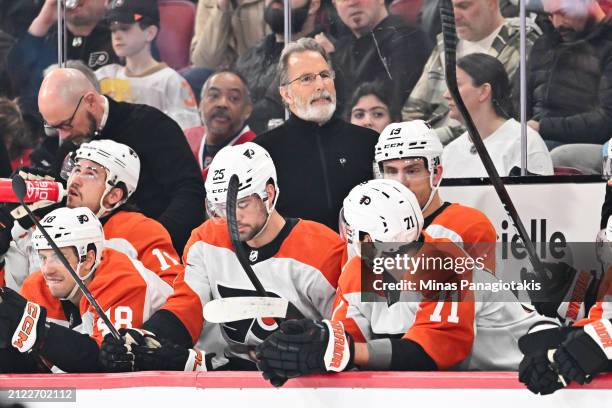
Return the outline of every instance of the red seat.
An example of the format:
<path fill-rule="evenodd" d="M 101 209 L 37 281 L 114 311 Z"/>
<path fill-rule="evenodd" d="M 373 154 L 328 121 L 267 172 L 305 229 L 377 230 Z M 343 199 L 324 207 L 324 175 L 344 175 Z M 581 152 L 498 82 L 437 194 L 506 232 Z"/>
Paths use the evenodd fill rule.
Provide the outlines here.
<path fill-rule="evenodd" d="M 422 2 L 424 0 L 393 0 L 393 2 L 389 5 L 389 9 L 391 13 L 403 16 L 409 23 L 416 24 L 418 15 L 421 8 Z"/>
<path fill-rule="evenodd" d="M 159 0 L 160 22 L 161 28 L 157 38 L 156 42 L 162 61 L 166 62 L 169 66 L 177 70 L 188 66 L 190 62 L 190 45 L 194 32 L 196 7 L 195 4 L 187 0 Z"/>
<path fill-rule="evenodd" d="M 554 166 L 554 175 L 564 176 L 575 175 L 583 175 L 584 173 L 578 169 L 571 167 L 556 166 L 555 168 Z"/>

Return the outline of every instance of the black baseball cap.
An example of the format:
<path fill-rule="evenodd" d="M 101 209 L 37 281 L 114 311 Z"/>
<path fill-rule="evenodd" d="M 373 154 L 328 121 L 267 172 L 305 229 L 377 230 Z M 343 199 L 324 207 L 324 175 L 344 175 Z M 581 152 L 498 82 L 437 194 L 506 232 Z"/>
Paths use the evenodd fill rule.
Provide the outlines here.
<path fill-rule="evenodd" d="M 158 0 L 113 0 L 110 4 L 110 8 L 106 15 L 105 19 L 109 24 L 116 22 L 130 24 L 140 22 L 143 18 L 149 20 L 155 25 L 159 26 L 160 19 L 159 15 Z"/>

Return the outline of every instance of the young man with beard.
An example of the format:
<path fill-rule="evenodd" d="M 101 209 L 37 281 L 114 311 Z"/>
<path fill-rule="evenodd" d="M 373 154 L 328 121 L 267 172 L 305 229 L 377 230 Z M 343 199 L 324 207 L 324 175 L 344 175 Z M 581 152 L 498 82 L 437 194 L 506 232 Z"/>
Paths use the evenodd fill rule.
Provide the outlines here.
<path fill-rule="evenodd" d="M 389 14 L 384 0 L 334 0 L 334 5 L 341 20 L 352 31 L 333 42 L 322 33 L 314 37 L 331 55 L 336 71 L 348 85 L 345 90 L 344 100 L 348 99 L 354 88 L 364 83 L 377 81 L 386 85 L 391 92 L 391 108 L 399 110 L 409 95 L 420 76 L 431 48 L 430 41 L 419 27 L 409 25 L 402 16 Z"/>
<path fill-rule="evenodd" d="M 217 152 L 227 145 L 237 145 L 253 140 L 256 135 L 245 122 L 250 116 L 252 109 L 252 101 L 244 78 L 239 74 L 230 70 L 222 70 L 211 75 L 203 85 L 200 106 L 200 112 L 204 126 L 193 127 L 184 130 L 189 145 L 199 164 L 204 180 L 206 180 L 209 166 Z"/>
<path fill-rule="evenodd" d="M 278 91 L 277 65 L 284 46 L 284 6 L 282 0 L 265 0 L 264 20 L 272 32 L 264 37 L 259 43 L 252 47 L 237 60 L 236 68 L 247 80 L 247 84 L 254 103 L 254 108 L 249 123 L 256 133 L 260 134 L 267 130 L 270 119 L 284 119 L 284 107 Z M 305 37 L 312 37 L 322 30 L 315 24 L 320 8 L 320 0 L 292 0 L 291 5 L 291 15 L 292 41 Z"/>
<path fill-rule="evenodd" d="M 39 93 L 39 110 L 45 122 L 46 131 L 57 133 L 62 141 L 61 150 L 53 153 L 57 157 L 53 168 L 58 172 L 66 153 L 87 140 L 111 139 L 131 147 L 139 156 L 142 166 L 137 190 L 134 195 L 135 202 L 144 214 L 159 221 L 170 233 L 175 248 L 179 251 L 183 248 L 191 230 L 201 223 L 204 218 L 204 189 L 200 170 L 182 131 L 176 122 L 162 112 L 150 106 L 118 102 L 97 92 L 93 86 L 82 73 L 76 70 L 60 68 L 53 71 L 45 77 Z"/>
<path fill-rule="evenodd" d="M 26 34 L 19 40 L 8 55 L 8 68 L 13 88 L 21 97 L 21 104 L 26 112 L 38 114 L 36 103 L 36 95 L 42 80 L 43 70 L 50 65 L 57 62 L 57 34 L 56 30 L 57 16 L 57 0 L 46 0 L 39 13 L 31 23 Z M 67 45 L 66 52 L 66 60 L 80 60 L 93 70 L 112 63 L 118 63 L 119 59 L 112 49 L 110 34 L 108 27 L 103 21 L 106 11 L 106 0 L 78 0 L 76 8 L 66 10 Z"/>
<path fill-rule="evenodd" d="M 168 284 L 172 285 L 177 275 L 183 271 L 178 254 L 174 250 L 170 236 L 164 227 L 158 222 L 143 215 L 128 201 L 136 189 L 140 172 L 140 160 L 134 151 L 127 146 L 110 140 L 100 140 L 83 144 L 67 162 L 64 169 L 67 177 L 67 193 L 66 204 L 67 208 L 87 207 L 98 217 L 103 225 L 107 246 L 114 248 L 143 263 L 145 267 L 154 272 Z M 8 273 L 12 287 L 17 290 L 26 277 L 39 268 L 38 258 L 32 246 L 31 237 L 35 230 L 34 226 L 26 231 L 17 222 L 13 228 L 14 244 L 7 254 L 5 271 Z M 21 216 L 23 211 L 18 211 Z"/>
<path fill-rule="evenodd" d="M 612 90 L 609 85 L 612 80 L 612 24 L 596 0 L 543 0 L 542 5 L 554 29 L 537 40 L 530 53 L 528 71 L 529 86 L 528 93 L 528 116 L 532 119 L 527 123 L 542 136 L 551 152 L 554 166 L 565 166 L 574 167 L 588 174 L 600 174 L 601 147 L 609 138 L 612 131 Z"/>
<path fill-rule="evenodd" d="M 343 243 L 339 236 L 328 228 L 316 222 L 283 216 L 274 208 L 281 190 L 278 186 L 276 169 L 266 150 L 250 141 L 242 145 L 225 147 L 214 158 L 206 184 L 209 219 L 193 231 L 182 257 L 186 266 L 184 283 L 168 300 L 162 311 L 155 314 L 142 327 L 151 333 L 140 334 L 131 330 L 128 335 L 142 345 L 161 343 L 161 347 L 134 348 L 130 351 L 123 342 L 118 343 L 110 335 L 104 339 L 102 364 L 110 371 L 120 371 L 132 367 L 123 363 L 131 360 L 135 361 L 134 370 L 171 370 L 186 371 L 211 369 L 211 364 L 194 367 L 193 360 L 209 361 L 213 350 L 219 357 L 228 356 L 233 369 L 254 370 L 255 366 L 250 351 L 277 328 L 276 322 L 265 319 L 246 319 L 221 325 L 221 340 L 215 336 L 215 325 L 207 323 L 200 334 L 203 322 L 202 309 L 209 300 L 240 296 L 257 296 L 252 284 L 240 265 L 229 237 L 227 221 L 227 186 L 232 175 L 237 174 L 240 185 L 236 206 L 236 219 L 242 247 L 249 256 L 249 262 L 265 290 L 273 296 L 281 297 L 287 300 L 305 316 L 331 316 L 335 292 L 342 265 Z M 189 333 L 196 341 L 199 337 L 206 355 L 198 350 L 165 342 L 166 337 L 177 333 Z M 177 296 L 189 294 L 197 299 L 185 308 L 183 302 L 177 301 Z M 220 341 L 220 350 L 207 347 L 213 341 Z M 191 315 L 189 319 L 179 317 Z"/>
<path fill-rule="evenodd" d="M 327 52 L 312 38 L 303 38 L 287 45 L 281 56 L 278 67 L 280 82 L 279 91 L 285 104 L 291 113 L 290 118 L 282 125 L 256 138 L 255 141 L 269 152 L 278 170 L 279 187 L 284 191 L 278 202 L 279 211 L 291 217 L 297 217 L 316 221 L 338 230 L 338 216 L 344 197 L 352 187 L 373 177 L 372 165 L 377 135 L 376 131 L 347 123 L 336 115 L 336 93 L 333 68 Z"/>

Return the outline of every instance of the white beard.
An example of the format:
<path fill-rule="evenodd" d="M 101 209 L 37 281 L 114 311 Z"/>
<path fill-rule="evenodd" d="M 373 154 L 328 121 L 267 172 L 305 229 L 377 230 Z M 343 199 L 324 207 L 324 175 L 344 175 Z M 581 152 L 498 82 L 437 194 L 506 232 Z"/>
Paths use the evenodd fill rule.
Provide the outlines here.
<path fill-rule="evenodd" d="M 306 121 L 317 122 L 315 123 L 323 124 L 330 120 L 334 113 L 336 109 L 336 103 L 335 101 L 322 106 L 311 106 L 313 105 L 300 106 L 296 105 L 296 110 L 295 114 L 302 119 Z"/>

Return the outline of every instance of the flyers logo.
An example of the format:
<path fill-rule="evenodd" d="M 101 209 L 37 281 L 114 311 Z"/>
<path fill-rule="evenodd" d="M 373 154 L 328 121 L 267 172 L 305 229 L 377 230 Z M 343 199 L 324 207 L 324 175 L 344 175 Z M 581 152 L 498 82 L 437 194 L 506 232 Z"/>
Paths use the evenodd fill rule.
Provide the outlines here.
<path fill-rule="evenodd" d="M 252 343 L 252 339 L 263 341 L 278 327 L 275 320 L 271 318 L 260 318 L 256 319 L 248 319 L 225 323 L 221 326 L 226 336 L 231 340 L 237 343 L 243 344 Z M 232 297 L 259 296 L 255 290 L 249 290 L 232 288 L 217 284 L 218 290 L 222 298 Z M 272 292 L 266 292 L 270 297 L 281 297 Z"/>

